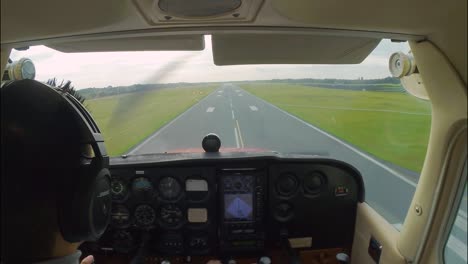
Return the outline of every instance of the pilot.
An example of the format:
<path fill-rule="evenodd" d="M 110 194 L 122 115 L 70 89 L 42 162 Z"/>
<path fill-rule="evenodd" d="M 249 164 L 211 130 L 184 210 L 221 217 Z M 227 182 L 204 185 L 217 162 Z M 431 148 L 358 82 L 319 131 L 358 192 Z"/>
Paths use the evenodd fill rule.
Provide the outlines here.
<path fill-rule="evenodd" d="M 62 197 L 64 180 L 78 185 L 78 179 L 75 172 L 82 162 L 82 157 L 89 157 L 94 154 L 91 147 L 82 144 L 82 132 L 73 114 L 63 106 L 62 102 L 50 99 L 51 88 L 39 82 L 31 80 L 23 80 L 6 84 L 0 89 L 1 109 L 1 179 L 2 183 L 1 198 L 2 222 L 1 263 L 25 263 L 64 264 L 79 263 L 81 252 L 77 249 L 83 241 L 68 242 L 64 237 L 61 226 L 59 208 L 63 201 Z M 90 264 L 94 262 L 93 255 L 82 259 L 81 264 Z M 216 264 L 221 262 L 211 260 L 209 264 Z M 76 211 L 77 219 L 80 211 Z"/>
<path fill-rule="evenodd" d="M 73 171 L 79 166 L 82 155 L 91 155 L 90 148 L 83 147 L 80 143 L 81 136 L 76 119 L 63 109 L 57 101 L 48 100 L 48 93 L 51 89 L 43 84 L 32 80 L 11 82 L 0 89 L 1 109 L 1 176 L 2 186 L 1 195 L 2 225 L 2 246 L 1 251 L 2 263 L 78 263 L 82 253 L 78 249 L 82 241 L 72 243 L 65 240 L 60 230 L 57 211 L 60 188 L 59 184 L 64 177 L 71 181 L 76 180 L 69 176 L 74 175 Z M 82 260 L 82 264 L 93 263 L 93 256 L 88 256 Z"/>

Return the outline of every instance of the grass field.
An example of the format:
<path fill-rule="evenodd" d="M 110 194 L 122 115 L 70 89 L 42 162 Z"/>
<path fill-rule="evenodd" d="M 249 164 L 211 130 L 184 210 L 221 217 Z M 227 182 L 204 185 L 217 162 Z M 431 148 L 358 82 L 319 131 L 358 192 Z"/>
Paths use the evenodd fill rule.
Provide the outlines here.
<path fill-rule="evenodd" d="M 106 146 L 110 156 L 117 156 L 125 153 L 133 146 L 137 144 L 193 105 L 213 91 L 215 87 L 198 86 L 200 87 L 192 86 L 189 88 L 172 88 L 107 97 L 85 101 L 85 106 L 95 119 L 106 141 Z"/>
<path fill-rule="evenodd" d="M 345 91 L 347 90 L 319 88 L 298 85 L 276 84 L 254 84 L 241 86 L 247 91 L 324 130 L 382 159 L 420 173 L 424 160 L 430 131 L 431 113 L 430 103 L 416 98 L 405 93 L 395 92 Z"/>

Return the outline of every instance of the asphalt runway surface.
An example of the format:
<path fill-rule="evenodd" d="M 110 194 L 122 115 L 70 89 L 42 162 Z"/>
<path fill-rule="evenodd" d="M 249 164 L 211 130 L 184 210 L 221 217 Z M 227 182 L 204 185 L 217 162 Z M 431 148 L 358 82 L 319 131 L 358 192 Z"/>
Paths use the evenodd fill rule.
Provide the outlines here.
<path fill-rule="evenodd" d="M 283 153 L 313 154 L 342 160 L 355 166 L 363 175 L 366 193 L 366 201 L 397 229 L 401 229 L 417 184 L 414 178 L 409 176 L 407 171 L 377 158 L 342 140 L 294 116 L 232 84 L 223 84 L 212 93 L 170 122 L 131 150 L 127 155 L 138 154 L 189 151 L 202 151 L 201 144 L 203 137 L 209 133 L 216 133 L 222 141 L 221 151 L 225 149 L 244 149 L 249 150 L 256 149 L 264 151 L 275 151 Z M 466 213 L 467 203 L 465 192 L 462 202 L 462 209 L 455 221 L 454 229 L 448 243 L 449 250 L 445 256 L 450 259 L 449 263 L 467 263 L 467 217 Z"/>

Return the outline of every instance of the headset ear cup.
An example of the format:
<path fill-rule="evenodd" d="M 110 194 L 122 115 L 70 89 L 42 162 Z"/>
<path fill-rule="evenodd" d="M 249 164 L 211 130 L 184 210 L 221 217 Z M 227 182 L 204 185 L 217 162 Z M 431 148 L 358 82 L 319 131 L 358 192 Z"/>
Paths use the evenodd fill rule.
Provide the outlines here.
<path fill-rule="evenodd" d="M 61 213 L 59 219 L 60 226 L 62 235 L 66 241 L 70 242 L 93 241 L 98 239 L 104 232 L 110 220 L 111 210 L 110 175 L 108 168 L 102 168 L 97 172 L 92 172 L 86 169 L 79 175 L 80 180 L 74 182 L 73 195 L 66 194 L 59 208 Z M 87 180 L 82 178 L 88 178 Z"/>
<path fill-rule="evenodd" d="M 90 216 L 91 237 L 88 240 L 96 240 L 103 234 L 107 227 L 110 221 L 112 207 L 111 190 L 111 180 L 110 173 L 108 169 L 104 168 L 98 174 L 95 181 L 94 186 L 94 194 L 90 201 L 90 208 L 89 208 L 92 213 Z"/>

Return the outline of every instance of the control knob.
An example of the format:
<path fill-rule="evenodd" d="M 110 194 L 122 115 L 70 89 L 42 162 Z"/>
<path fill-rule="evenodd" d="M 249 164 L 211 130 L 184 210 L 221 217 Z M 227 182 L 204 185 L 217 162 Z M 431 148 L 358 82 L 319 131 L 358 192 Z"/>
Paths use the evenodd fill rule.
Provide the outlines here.
<path fill-rule="evenodd" d="M 272 263 L 270 258 L 266 256 L 262 256 L 258 261 L 258 264 L 270 264 Z"/>
<path fill-rule="evenodd" d="M 338 253 L 336 256 L 336 258 L 340 264 L 345 264 L 349 263 L 349 256 L 345 253 Z"/>

